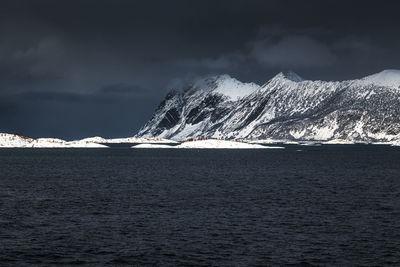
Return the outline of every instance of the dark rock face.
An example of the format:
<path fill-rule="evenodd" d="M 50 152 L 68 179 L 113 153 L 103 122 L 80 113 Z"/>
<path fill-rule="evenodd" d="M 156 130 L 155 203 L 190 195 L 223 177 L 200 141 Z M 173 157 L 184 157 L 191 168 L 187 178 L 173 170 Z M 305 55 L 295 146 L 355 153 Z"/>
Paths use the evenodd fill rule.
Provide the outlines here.
<path fill-rule="evenodd" d="M 181 140 L 192 137 L 206 137 L 230 139 L 238 138 L 256 140 L 267 139 L 290 140 L 312 140 L 325 141 L 339 139 L 363 142 L 384 142 L 400 140 L 400 91 L 395 81 L 400 80 L 396 71 L 388 72 L 384 72 L 358 80 L 338 82 L 304 81 L 297 75 L 293 73 L 287 75 L 280 73 L 261 87 L 250 84 L 243 84 L 227 76 L 223 76 L 206 79 L 200 86 L 192 86 L 181 92 L 170 93 L 159 106 L 151 119 L 140 131 L 137 136 L 142 137 L 160 137 Z M 242 90 L 249 88 L 248 93 L 236 98 L 232 96 L 234 91 L 229 91 L 229 86 Z M 376 81 L 382 74 L 390 80 L 389 86 L 385 84 L 385 80 L 380 79 Z"/>
<path fill-rule="evenodd" d="M 179 122 L 180 118 L 180 113 L 176 108 L 172 108 L 166 112 L 163 118 L 158 125 L 158 128 L 163 129 L 169 129 L 173 127 Z"/>

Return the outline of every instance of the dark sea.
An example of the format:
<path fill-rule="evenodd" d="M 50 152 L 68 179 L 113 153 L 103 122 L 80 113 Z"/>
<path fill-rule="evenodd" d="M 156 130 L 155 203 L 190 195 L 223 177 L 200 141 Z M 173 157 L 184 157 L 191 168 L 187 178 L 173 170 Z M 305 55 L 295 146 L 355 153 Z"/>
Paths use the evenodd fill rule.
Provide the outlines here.
<path fill-rule="evenodd" d="M 270 266 L 292 265 L 297 266 L 400 266 L 400 148 L 385 146 L 355 145 L 289 146 L 284 150 L 198 150 L 126 149 L 122 148 L 102 149 L 0 149 L 0 266 L 51 266 L 56 264 L 98 266 Z"/>

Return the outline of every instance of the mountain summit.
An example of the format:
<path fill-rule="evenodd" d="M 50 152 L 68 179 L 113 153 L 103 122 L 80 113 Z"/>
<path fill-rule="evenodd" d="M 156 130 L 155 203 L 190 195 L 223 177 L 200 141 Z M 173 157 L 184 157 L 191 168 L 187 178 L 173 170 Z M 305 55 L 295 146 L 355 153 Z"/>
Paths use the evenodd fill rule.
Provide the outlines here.
<path fill-rule="evenodd" d="M 400 88 L 400 70 L 396 70 L 390 69 L 392 70 L 385 70 L 376 74 L 371 75 L 366 77 L 362 79 L 361 80 L 367 84 L 368 83 L 380 86 L 385 86 L 397 88 Z"/>
<path fill-rule="evenodd" d="M 218 76 L 201 80 L 183 92 L 168 95 L 161 103 L 150 120 L 138 133 L 137 137 L 155 137 L 182 140 L 192 137 L 204 137 L 230 139 L 238 138 L 252 140 L 270 139 L 285 140 L 308 140 L 327 141 L 340 139 L 355 142 L 386 142 L 400 140 L 400 74 L 399 70 L 387 70 L 356 80 L 332 82 L 304 80 L 293 72 L 280 73 L 271 79 L 261 87 L 253 83 L 243 83 L 227 75 Z"/>
<path fill-rule="evenodd" d="M 285 72 L 281 72 L 274 77 L 273 79 L 286 79 L 295 82 L 302 82 L 303 80 L 299 75 L 292 71 L 287 71 Z"/>
<path fill-rule="evenodd" d="M 230 77 L 230 76 L 226 74 L 224 75 L 215 76 L 204 79 L 199 80 L 193 84 L 193 89 L 208 92 L 218 93 L 228 97 L 233 100 L 237 100 L 240 98 L 247 96 L 260 88 L 261 87 L 254 83 L 243 83 L 235 79 Z"/>

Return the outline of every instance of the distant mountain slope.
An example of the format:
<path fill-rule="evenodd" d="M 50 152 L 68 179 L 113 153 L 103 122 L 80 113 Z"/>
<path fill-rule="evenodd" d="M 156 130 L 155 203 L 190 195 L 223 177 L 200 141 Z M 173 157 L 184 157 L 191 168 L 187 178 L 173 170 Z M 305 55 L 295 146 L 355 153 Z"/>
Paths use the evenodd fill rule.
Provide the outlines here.
<path fill-rule="evenodd" d="M 313 81 L 303 80 L 296 74 L 292 72 L 278 74 L 262 86 L 251 83 L 242 83 L 226 75 L 208 78 L 196 83 L 182 91 L 173 91 L 169 93 L 156 110 L 152 118 L 138 133 L 136 137 L 152 137 L 182 140 L 192 137 L 208 137 L 228 139 L 241 138 L 251 140 L 271 139 L 286 140 L 314 140 L 323 141 L 339 139 L 364 142 L 383 142 L 400 140 L 400 70 L 386 70 L 379 73 L 357 80 L 337 82 Z"/>

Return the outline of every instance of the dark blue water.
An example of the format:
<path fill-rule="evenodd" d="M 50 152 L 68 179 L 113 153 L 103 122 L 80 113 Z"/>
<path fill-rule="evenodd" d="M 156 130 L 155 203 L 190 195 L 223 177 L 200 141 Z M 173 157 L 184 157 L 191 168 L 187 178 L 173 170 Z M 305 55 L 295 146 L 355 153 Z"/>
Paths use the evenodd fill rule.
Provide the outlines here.
<path fill-rule="evenodd" d="M 400 265 L 400 149 L 380 146 L 328 146 L 314 147 L 290 146 L 283 150 L 158 150 L 102 149 L 81 150 L 45 149 L 30 150 L 6 149 L 0 150 L 0 266 L 68 264 L 85 264 L 89 266 L 109 265 L 208 266 L 292 265 Z"/>

